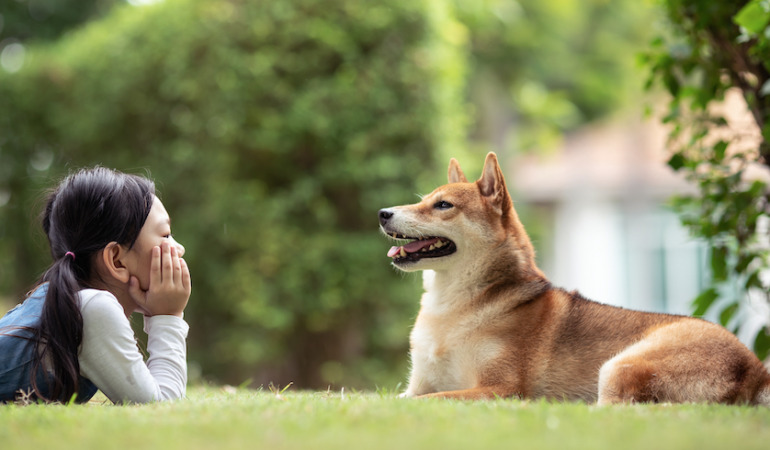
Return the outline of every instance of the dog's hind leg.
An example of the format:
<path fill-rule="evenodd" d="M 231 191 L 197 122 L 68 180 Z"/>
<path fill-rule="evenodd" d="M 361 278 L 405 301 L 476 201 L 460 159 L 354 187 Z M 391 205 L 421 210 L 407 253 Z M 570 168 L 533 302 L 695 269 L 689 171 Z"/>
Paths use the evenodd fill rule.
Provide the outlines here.
<path fill-rule="evenodd" d="M 598 404 L 649 402 L 694 402 L 737 403 L 761 403 L 758 392 L 767 378 L 767 372 L 754 354 L 739 342 L 735 336 L 722 328 L 703 321 L 683 320 L 658 328 L 640 341 L 630 346 L 603 364 L 600 370 L 598 384 Z"/>
<path fill-rule="evenodd" d="M 769 375 L 763 386 L 759 389 L 754 399 L 755 403 L 763 406 L 770 407 L 770 375 Z"/>
<path fill-rule="evenodd" d="M 654 366 L 648 362 L 640 359 L 635 360 L 625 359 L 612 359 L 601 367 L 599 380 L 598 404 L 654 402 L 658 400 L 656 396 L 654 380 L 657 374 Z"/>

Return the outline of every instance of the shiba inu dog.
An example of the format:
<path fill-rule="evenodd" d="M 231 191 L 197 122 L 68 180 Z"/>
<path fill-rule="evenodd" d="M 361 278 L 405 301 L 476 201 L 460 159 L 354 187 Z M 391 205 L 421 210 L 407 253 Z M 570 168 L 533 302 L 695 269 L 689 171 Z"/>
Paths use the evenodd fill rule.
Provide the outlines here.
<path fill-rule="evenodd" d="M 601 404 L 643 402 L 714 402 L 770 405 L 770 375 L 759 359 L 730 332 L 716 324 L 690 317 L 632 311 L 587 300 L 577 293 L 553 287 L 535 263 L 535 251 L 515 211 L 495 154 L 488 154 L 481 178 L 469 183 L 454 158 L 449 163 L 448 182 L 414 204 L 379 210 L 380 230 L 398 243 L 387 252 L 394 266 L 406 272 L 423 270 L 424 287 L 419 314 L 410 336 L 412 368 L 405 396 L 481 399 L 498 397 L 547 398 L 558 400 L 582 400 Z"/>

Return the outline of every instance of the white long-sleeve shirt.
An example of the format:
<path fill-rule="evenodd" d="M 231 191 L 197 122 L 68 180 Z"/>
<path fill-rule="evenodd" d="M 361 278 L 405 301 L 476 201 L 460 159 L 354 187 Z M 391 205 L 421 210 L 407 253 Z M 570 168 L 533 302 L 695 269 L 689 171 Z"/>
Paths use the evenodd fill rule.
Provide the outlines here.
<path fill-rule="evenodd" d="M 83 337 L 79 353 L 80 373 L 91 381 L 114 403 L 128 402 L 139 403 L 182 398 L 185 394 L 187 381 L 186 340 L 189 326 L 182 318 L 170 315 L 144 316 L 144 330 L 148 335 L 147 350 L 149 357 L 146 363 L 136 343 L 134 332 L 117 298 L 108 291 L 85 289 L 80 292 L 80 308 L 83 319 Z"/>

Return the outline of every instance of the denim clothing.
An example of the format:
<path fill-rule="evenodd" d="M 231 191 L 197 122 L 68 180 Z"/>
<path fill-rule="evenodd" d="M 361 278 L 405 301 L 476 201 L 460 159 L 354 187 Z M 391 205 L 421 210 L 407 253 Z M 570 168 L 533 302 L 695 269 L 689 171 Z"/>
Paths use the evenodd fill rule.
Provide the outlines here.
<path fill-rule="evenodd" d="M 23 303 L 15 307 L 0 319 L 0 402 L 14 401 L 20 391 L 25 392 L 33 392 L 31 377 L 34 361 L 36 346 L 33 340 L 33 329 L 39 327 L 41 313 L 45 300 L 48 284 L 43 284 L 36 289 Z M 98 388 L 87 378 L 80 376 L 77 403 L 86 402 L 97 392 Z M 36 376 L 37 386 L 46 397 L 50 397 L 49 379 L 40 369 Z M 58 399 L 65 402 L 70 399 Z"/>

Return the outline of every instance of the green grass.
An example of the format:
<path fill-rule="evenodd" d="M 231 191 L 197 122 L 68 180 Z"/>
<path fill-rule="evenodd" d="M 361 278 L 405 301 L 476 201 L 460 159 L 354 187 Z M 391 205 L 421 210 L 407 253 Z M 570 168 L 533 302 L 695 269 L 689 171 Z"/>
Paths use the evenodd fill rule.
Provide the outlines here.
<path fill-rule="evenodd" d="M 307 449 L 311 448 L 358 449 L 444 449 L 505 448 L 538 449 L 542 448 L 631 449 L 770 449 L 770 409 L 713 405 L 638 405 L 603 407 L 574 403 L 550 403 L 543 401 L 500 400 L 484 402 L 400 399 L 389 393 L 307 392 L 276 392 L 199 387 L 188 390 L 188 398 L 184 401 L 136 406 L 113 406 L 103 400 L 80 406 L 42 405 L 18 406 L 0 404 L 0 443 L 3 449 L 40 448 L 127 448 L 200 449 L 227 448 L 260 449 Z"/>

